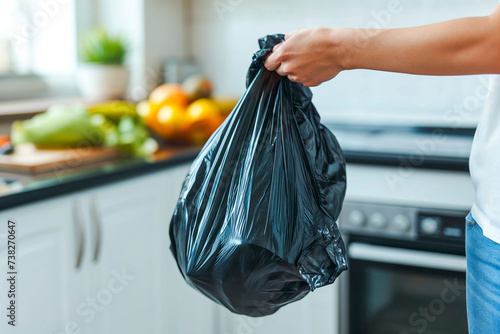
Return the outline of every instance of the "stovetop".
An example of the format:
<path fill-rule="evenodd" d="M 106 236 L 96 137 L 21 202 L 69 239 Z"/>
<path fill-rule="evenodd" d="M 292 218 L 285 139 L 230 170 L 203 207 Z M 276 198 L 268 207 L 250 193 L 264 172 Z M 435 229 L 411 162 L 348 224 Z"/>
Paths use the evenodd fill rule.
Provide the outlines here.
<path fill-rule="evenodd" d="M 344 151 L 347 162 L 354 163 L 388 165 L 400 165 L 406 162 L 414 167 L 422 168 L 468 171 L 468 161 L 472 144 L 475 128 L 455 128 L 424 126 L 395 126 L 351 124 L 334 123 L 326 125 L 335 135 Z"/>

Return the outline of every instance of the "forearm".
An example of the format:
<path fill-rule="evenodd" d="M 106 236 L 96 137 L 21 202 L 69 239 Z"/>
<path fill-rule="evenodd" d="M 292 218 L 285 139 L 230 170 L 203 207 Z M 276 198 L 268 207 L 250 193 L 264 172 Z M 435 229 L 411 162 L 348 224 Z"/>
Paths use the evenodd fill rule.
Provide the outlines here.
<path fill-rule="evenodd" d="M 492 73 L 500 73 L 500 27 L 497 10 L 492 16 L 460 19 L 431 25 L 412 28 L 377 30 L 347 29 L 337 33 L 341 41 L 336 45 L 343 49 L 343 66 L 347 69 L 368 69 L 415 74 L 434 75 L 458 75 Z"/>
<path fill-rule="evenodd" d="M 371 30 L 318 28 L 306 29 L 291 32 L 287 34 L 285 42 L 274 50 L 264 63 L 267 69 L 310 87 L 316 86 L 337 76 L 342 70 L 353 69 L 367 69 L 414 74 L 437 75 L 500 74 L 500 4 L 492 15 L 485 17 L 467 18 L 413 28 Z"/>

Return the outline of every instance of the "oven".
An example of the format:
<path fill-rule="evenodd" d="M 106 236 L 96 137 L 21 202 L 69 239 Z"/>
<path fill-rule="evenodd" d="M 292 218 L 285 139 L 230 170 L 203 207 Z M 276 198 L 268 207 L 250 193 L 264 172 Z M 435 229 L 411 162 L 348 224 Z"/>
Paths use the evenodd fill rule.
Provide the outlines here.
<path fill-rule="evenodd" d="M 338 221 L 347 249 L 349 265 L 349 270 L 341 275 L 337 287 L 339 294 L 339 334 L 466 334 L 467 330 L 465 283 L 466 273 L 465 244 L 465 218 L 474 201 L 474 190 L 468 171 L 468 160 L 475 128 L 453 128 L 429 126 L 408 126 L 404 123 L 388 125 L 366 125 L 358 123 L 348 124 L 329 124 L 329 128 L 335 133 L 345 153 L 347 164 L 347 191 L 343 208 Z"/>
<path fill-rule="evenodd" d="M 465 217 L 468 211 L 456 210 L 447 210 L 358 202 L 346 202 L 339 222 L 347 245 L 350 269 L 341 279 L 341 334 L 467 334 L 465 279 L 466 265 L 464 241 L 465 233 Z"/>

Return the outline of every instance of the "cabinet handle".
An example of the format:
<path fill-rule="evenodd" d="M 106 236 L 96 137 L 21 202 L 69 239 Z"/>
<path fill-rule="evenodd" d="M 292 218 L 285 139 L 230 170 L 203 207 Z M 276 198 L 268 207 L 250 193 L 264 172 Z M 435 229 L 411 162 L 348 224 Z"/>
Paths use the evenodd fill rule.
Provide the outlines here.
<path fill-rule="evenodd" d="M 83 257 L 84 251 L 84 230 L 83 223 L 78 203 L 79 202 L 75 201 L 73 207 L 74 220 L 75 226 L 75 230 L 77 231 L 78 245 L 78 249 L 76 261 L 76 269 L 78 269 L 81 265 Z"/>
<path fill-rule="evenodd" d="M 97 206 L 97 202 L 94 196 L 93 198 L 92 196 L 91 201 L 92 220 L 94 224 L 95 238 L 95 245 L 93 261 L 96 262 L 98 259 L 100 254 L 101 242 L 101 221 Z"/>

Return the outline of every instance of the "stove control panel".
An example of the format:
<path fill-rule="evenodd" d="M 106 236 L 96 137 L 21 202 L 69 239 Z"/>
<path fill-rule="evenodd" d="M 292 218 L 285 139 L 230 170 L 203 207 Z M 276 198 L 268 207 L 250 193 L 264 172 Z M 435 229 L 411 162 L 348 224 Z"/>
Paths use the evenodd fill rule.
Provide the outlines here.
<path fill-rule="evenodd" d="M 354 209 L 348 214 L 347 219 L 347 223 L 350 225 L 354 227 L 360 227 L 364 226 L 366 222 L 366 218 L 365 214 L 361 211 L 356 209 Z"/>
<path fill-rule="evenodd" d="M 449 212 L 445 213 L 441 212 L 421 210 L 417 215 L 418 225 L 418 233 L 420 239 L 434 240 L 435 238 L 451 241 L 455 241 L 459 242 L 465 240 L 465 218 L 466 213 L 462 212 L 451 213 Z"/>
<path fill-rule="evenodd" d="M 435 235 L 439 230 L 441 224 L 441 220 L 437 217 L 424 217 L 420 219 L 420 223 L 419 228 L 421 233 L 425 235 Z"/>
<path fill-rule="evenodd" d="M 465 222 L 466 211 L 457 211 L 415 208 L 368 203 L 355 203 L 346 201 L 339 219 L 339 225 L 343 233 L 367 235 L 378 237 L 398 239 L 411 239 L 415 240 L 419 239 L 426 240 L 444 239 L 456 241 L 463 241 L 465 232 L 464 228 Z"/>
<path fill-rule="evenodd" d="M 399 214 L 394 217 L 392 221 L 392 227 L 393 227 L 395 231 L 404 232 L 409 232 L 412 226 L 412 222 L 411 218 L 405 215 L 401 214 Z"/>

